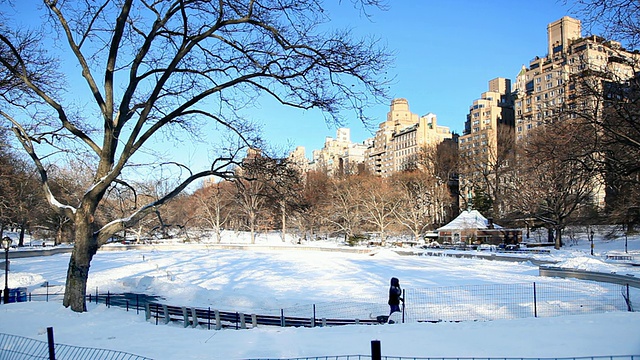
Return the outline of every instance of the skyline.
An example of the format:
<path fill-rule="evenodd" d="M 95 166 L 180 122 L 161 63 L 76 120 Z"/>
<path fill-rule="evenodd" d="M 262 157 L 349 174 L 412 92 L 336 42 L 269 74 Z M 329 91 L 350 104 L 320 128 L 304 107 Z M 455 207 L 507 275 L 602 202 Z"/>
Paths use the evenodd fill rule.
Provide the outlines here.
<path fill-rule="evenodd" d="M 390 78 L 395 76 L 395 81 L 389 88 L 390 100 L 370 109 L 368 115 L 375 117 L 368 129 L 353 116 L 342 126 L 351 129 L 351 142 L 360 143 L 373 136 L 379 124 L 385 120 L 392 98 L 404 98 L 408 100 L 411 112 L 421 115 L 433 113 L 437 116 L 438 124 L 449 127 L 452 132 L 462 134 L 469 107 L 484 92 L 488 90 L 488 81 L 501 76 L 514 81 L 521 67 L 537 56 L 546 56 L 547 38 L 546 26 L 564 16 L 578 17 L 571 12 L 571 6 L 558 1 L 548 0 L 532 3 L 498 1 L 487 4 L 460 0 L 435 4 L 411 1 L 407 7 L 395 2 L 389 5 L 389 10 L 373 12 L 371 21 L 361 18 L 354 30 L 354 34 L 379 36 L 395 54 L 395 67 L 388 70 Z M 261 106 L 259 122 L 264 125 L 264 139 L 268 144 L 291 151 L 297 146 L 304 146 L 307 158 L 311 160 L 311 151 L 323 148 L 325 137 L 335 137 L 337 127 L 325 123 L 320 112 L 286 108 L 267 102 Z M 332 18 L 339 28 L 344 20 L 339 13 Z M 583 24 L 582 36 L 590 33 Z"/>
<path fill-rule="evenodd" d="M 326 123 L 322 113 L 317 110 L 302 110 L 281 105 L 264 96 L 242 109 L 241 115 L 263 129 L 262 138 L 267 146 L 277 150 L 278 155 L 285 156 L 298 146 L 304 146 L 307 159 L 311 159 L 312 151 L 323 148 L 326 137 L 335 137 L 338 126 L 349 128 L 352 142 L 359 143 L 374 136 L 379 124 L 385 120 L 392 98 L 407 98 L 411 112 L 421 116 L 430 113 L 436 114 L 439 125 L 450 127 L 452 132 L 462 134 L 469 108 L 488 88 L 488 81 L 501 76 L 514 81 L 521 68 L 537 56 L 545 57 L 547 49 L 547 25 L 565 16 L 580 18 L 564 0 L 544 0 L 528 2 L 501 0 L 484 3 L 468 0 L 458 0 L 434 3 L 416 0 L 387 1 L 388 10 L 369 10 L 370 19 L 364 16 L 354 17 L 351 1 L 326 4 L 329 19 L 326 29 L 351 28 L 354 38 L 377 37 L 395 56 L 394 66 L 386 70 L 386 78 L 394 80 L 388 88 L 389 98 L 365 112 L 374 119 L 366 126 L 357 119 L 354 113 L 344 113 L 348 120 L 339 125 Z M 208 167 L 216 149 L 223 145 L 223 137 L 213 125 L 203 123 L 201 137 L 161 137 L 149 143 L 149 151 L 193 167 L 197 170 Z M 81 104 L 90 102 L 84 81 L 75 74 L 69 77 L 69 95 Z M 39 23 L 38 18 L 30 13 L 35 0 L 29 0 L 11 6 L 24 23 L 34 27 Z M 61 58 L 61 67 L 77 66 L 72 59 Z M 598 32 L 589 30 L 583 23 L 582 36 Z"/>

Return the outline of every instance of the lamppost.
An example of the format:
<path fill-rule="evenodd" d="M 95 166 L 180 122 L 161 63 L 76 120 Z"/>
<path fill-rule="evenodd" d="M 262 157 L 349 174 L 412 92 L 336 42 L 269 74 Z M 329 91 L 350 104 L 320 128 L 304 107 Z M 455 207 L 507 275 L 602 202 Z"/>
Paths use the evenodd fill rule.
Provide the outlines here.
<path fill-rule="evenodd" d="M 5 304 L 9 302 L 9 298 L 8 277 L 8 270 L 9 264 L 8 255 L 9 251 L 12 241 L 12 239 L 8 237 L 4 237 L 1 242 L 2 247 L 5 251 L 5 284 L 3 296 L 3 301 Z"/>

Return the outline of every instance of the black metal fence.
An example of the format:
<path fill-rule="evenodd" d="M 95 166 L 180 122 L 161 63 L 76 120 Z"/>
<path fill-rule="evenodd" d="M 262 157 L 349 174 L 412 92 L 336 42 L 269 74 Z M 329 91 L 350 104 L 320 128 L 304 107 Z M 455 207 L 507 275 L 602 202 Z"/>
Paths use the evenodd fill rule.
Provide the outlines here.
<path fill-rule="evenodd" d="M 583 357 L 551 358 L 521 358 L 523 357 L 512 358 L 504 357 L 500 358 L 478 357 L 436 357 L 403 357 L 389 356 L 373 357 L 369 355 L 340 355 L 338 356 L 301 357 L 297 358 L 270 358 L 248 359 L 246 360 L 640 360 L 640 356 L 638 355 L 601 356 Z"/>
<path fill-rule="evenodd" d="M 88 359 L 97 360 L 147 360 L 148 358 L 124 352 L 104 349 L 92 348 L 66 345 L 62 344 L 55 344 L 53 340 L 53 329 L 48 327 L 48 340 L 47 342 L 24 337 L 0 333 L 0 359 L 7 360 L 31 360 L 35 359 L 52 360 L 84 360 Z"/>
<path fill-rule="evenodd" d="M 405 289 L 404 294 L 405 302 L 401 314 L 395 314 L 395 322 L 441 322 L 484 321 L 533 317 L 549 317 L 565 315 L 592 314 L 617 311 L 633 311 L 633 304 L 640 302 L 640 289 L 618 284 L 587 282 L 554 282 L 550 283 L 527 283 L 460 286 L 423 289 Z M 255 309 L 247 311 L 228 311 L 153 303 L 148 303 L 145 310 L 147 319 L 152 319 L 157 324 L 180 322 L 185 326 L 201 326 L 209 329 L 254 327 L 259 325 L 280 326 L 301 326 L 306 327 L 354 324 L 375 324 L 381 322 L 380 317 L 385 317 L 389 312 L 385 297 L 376 299 L 356 299 L 301 305 L 279 309 Z"/>
<path fill-rule="evenodd" d="M 537 317 L 550 317 L 564 315 L 591 314 L 615 311 L 633 311 L 633 304 L 640 302 L 640 290 L 624 285 L 589 282 L 554 282 L 552 283 L 527 283 L 476 285 L 416 289 L 410 288 L 405 290 L 404 322 L 475 321 Z M 374 299 L 360 300 L 356 299 L 340 302 L 328 302 L 285 308 L 281 310 L 287 316 L 325 318 L 371 319 L 378 315 L 387 315 L 389 310 L 384 296 Z M 272 315 L 278 315 L 278 310 L 271 310 Z"/>

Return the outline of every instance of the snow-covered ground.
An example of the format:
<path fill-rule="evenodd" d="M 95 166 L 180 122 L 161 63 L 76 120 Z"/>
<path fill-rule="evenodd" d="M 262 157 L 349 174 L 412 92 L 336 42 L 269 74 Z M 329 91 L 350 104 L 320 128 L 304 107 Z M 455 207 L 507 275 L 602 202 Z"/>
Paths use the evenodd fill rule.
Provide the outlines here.
<path fill-rule="evenodd" d="M 46 341 L 46 327 L 54 327 L 56 343 L 117 350 L 157 359 L 230 359 L 307 357 L 370 353 L 370 340 L 381 340 L 383 356 L 425 357 L 569 357 L 615 355 L 640 355 L 640 313 L 623 312 L 524 319 L 468 322 L 415 323 L 386 325 L 352 325 L 336 327 L 298 328 L 263 327 L 244 330 L 213 330 L 184 328 L 179 324 L 159 325 L 146 321 L 144 315 L 90 303 L 88 313 L 75 314 L 56 301 L 46 302 L 9 303 L 0 307 L 0 332 Z M 579 280 L 538 278 L 538 267 L 528 261 L 512 262 L 420 256 L 400 256 L 392 249 L 363 248 L 361 254 L 326 250 L 341 247 L 337 242 L 327 241 L 298 245 L 283 242 L 274 234 L 260 236 L 256 245 L 240 250 L 220 249 L 205 242 L 198 244 L 154 245 L 142 250 L 121 250 L 117 245 L 109 246 L 112 251 L 101 250 L 94 258 L 89 278 L 89 291 L 134 292 L 164 296 L 168 304 L 260 313 L 272 309 L 280 309 L 322 302 L 379 301 L 384 309 L 389 277 L 399 277 L 402 287 L 423 289 L 467 285 L 537 283 L 561 283 L 589 287 L 591 283 Z M 607 253 L 624 253 L 624 240 L 607 241 L 602 238 L 595 238 L 595 256 L 590 255 L 590 244 L 583 240 L 572 246 L 546 255 L 530 255 L 535 258 L 556 261 L 560 266 L 611 273 L 640 275 L 639 267 L 605 261 Z M 26 287 L 33 293 L 44 293 L 43 283 L 48 282 L 50 293 L 63 291 L 69 253 L 42 257 L 12 259 L 8 287 Z M 636 237 L 628 240 L 628 253 L 640 259 L 640 240 Z M 227 233 L 222 243 L 247 243 L 247 239 L 239 234 Z M 324 252 L 312 247 L 324 247 Z"/>

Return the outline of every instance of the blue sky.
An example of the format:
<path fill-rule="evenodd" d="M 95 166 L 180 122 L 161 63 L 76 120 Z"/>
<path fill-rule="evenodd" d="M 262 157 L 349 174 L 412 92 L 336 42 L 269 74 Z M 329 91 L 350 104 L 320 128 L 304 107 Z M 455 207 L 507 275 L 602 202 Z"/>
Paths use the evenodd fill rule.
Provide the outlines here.
<path fill-rule="evenodd" d="M 422 115 L 432 112 L 437 115 L 439 124 L 450 127 L 454 131 L 461 133 L 469 106 L 488 88 L 488 81 L 499 76 L 514 80 L 522 65 L 526 65 L 536 56 L 546 56 L 547 37 L 546 28 L 548 24 L 566 15 L 572 16 L 570 5 L 565 5 L 562 1 L 548 0 L 523 1 L 517 0 L 482 1 L 453 0 L 449 1 L 406 0 L 402 1 L 389 1 L 390 10 L 383 12 L 375 11 L 371 20 L 349 18 L 339 12 L 333 14 L 337 26 L 343 23 L 354 28 L 354 33 L 366 36 L 372 34 L 381 37 L 396 56 L 395 66 L 388 71 L 396 79 L 388 94 L 394 98 L 402 97 L 408 100 L 412 112 Z M 278 107 L 262 106 L 252 119 L 264 124 L 264 137 L 271 145 L 290 148 L 300 145 L 305 147 L 309 158 L 312 150 L 322 148 L 326 136 L 335 137 L 335 127 L 326 125 L 319 113 L 312 111 L 300 111 Z M 354 117 L 346 126 L 350 128 L 352 141 L 361 142 L 373 134 Z M 376 117 L 374 128 L 387 117 L 389 103 L 370 109 L 369 115 Z"/>

